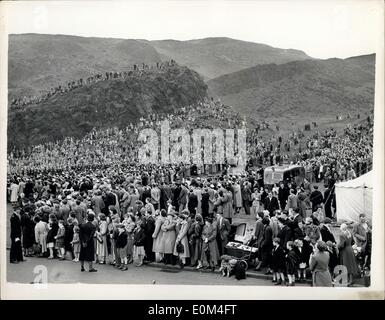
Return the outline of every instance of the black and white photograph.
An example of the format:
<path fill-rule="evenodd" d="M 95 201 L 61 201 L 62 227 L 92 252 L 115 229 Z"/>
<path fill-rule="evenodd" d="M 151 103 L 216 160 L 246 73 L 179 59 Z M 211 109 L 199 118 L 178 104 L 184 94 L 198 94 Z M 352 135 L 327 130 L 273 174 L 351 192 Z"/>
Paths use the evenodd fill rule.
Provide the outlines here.
<path fill-rule="evenodd" d="M 79 294 L 78 299 L 107 296 L 119 299 L 148 298 L 235 298 L 253 299 L 278 298 L 303 299 L 345 297 L 360 299 L 383 299 L 384 182 L 383 141 L 384 102 L 383 97 L 383 51 L 384 1 L 281 1 L 5 1 L 0 4 L 2 49 L 1 60 L 1 186 L 1 271 L 2 299 L 69 298 Z"/>

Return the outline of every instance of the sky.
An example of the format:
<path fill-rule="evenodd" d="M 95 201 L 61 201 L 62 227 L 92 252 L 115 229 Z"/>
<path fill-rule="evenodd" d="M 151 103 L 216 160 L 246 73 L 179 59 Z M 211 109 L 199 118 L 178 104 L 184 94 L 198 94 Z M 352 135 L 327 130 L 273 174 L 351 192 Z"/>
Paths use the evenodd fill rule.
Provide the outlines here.
<path fill-rule="evenodd" d="M 32 33 L 63 34 L 84 36 L 155 40 L 168 39 L 182 40 L 199 39 L 207 37 L 226 37 L 270 45 L 278 48 L 302 50 L 312 57 L 324 59 L 334 57 L 342 58 L 378 52 L 383 44 L 383 2 L 379 0 L 310 0 L 294 1 L 290 0 L 250 1 L 154 1 L 147 0 L 143 1 L 48 1 L 6 2 L 5 11 L 1 11 L 9 34 Z"/>

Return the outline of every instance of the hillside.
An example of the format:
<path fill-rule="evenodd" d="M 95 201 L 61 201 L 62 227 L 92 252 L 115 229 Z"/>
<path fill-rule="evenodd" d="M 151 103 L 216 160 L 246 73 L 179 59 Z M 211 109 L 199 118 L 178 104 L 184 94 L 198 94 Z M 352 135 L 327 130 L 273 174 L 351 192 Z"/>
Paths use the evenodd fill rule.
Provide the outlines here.
<path fill-rule="evenodd" d="M 9 95 L 10 99 L 36 95 L 41 91 L 60 85 L 73 80 L 87 77 L 97 73 L 125 71 L 134 64 L 154 64 L 158 62 L 173 59 L 181 65 L 185 65 L 201 74 L 206 79 L 211 78 L 260 64 L 271 63 L 283 63 L 295 60 L 301 60 L 310 58 L 302 51 L 278 49 L 265 45 L 225 38 L 211 38 L 188 41 L 176 41 L 172 40 L 158 41 L 136 40 L 131 39 L 93 38 L 63 35 L 31 34 L 20 34 L 18 35 L 9 35 Z"/>
<path fill-rule="evenodd" d="M 252 115 L 256 118 L 274 118 L 289 117 L 294 119 L 308 117 L 309 119 L 327 117 L 333 118 L 337 115 L 353 114 L 372 110 L 374 105 L 374 83 L 375 55 L 361 56 L 343 60 L 339 59 L 295 61 L 280 65 L 272 64 L 257 66 L 213 79 L 207 82 L 209 87 L 209 93 L 219 98 L 225 103 L 233 106 L 240 112 L 248 115 Z"/>
<path fill-rule="evenodd" d="M 10 97 L 28 96 L 37 94 L 40 90 L 47 89 L 77 79 L 89 76 L 101 72 L 112 71 L 120 71 L 137 63 L 153 64 L 161 60 L 160 55 L 150 44 L 134 40 L 99 38 L 90 38 L 74 36 L 59 35 L 31 34 L 9 35 L 9 93 Z"/>
<path fill-rule="evenodd" d="M 288 49 L 289 50 L 276 48 L 267 45 L 226 38 L 208 38 L 196 40 L 184 41 L 169 40 L 151 41 L 151 43 L 157 51 L 165 59 L 173 59 L 179 63 L 187 66 L 193 69 L 202 75 L 205 79 L 209 79 L 237 71 L 257 65 L 263 64 L 274 63 L 279 64 L 297 60 L 311 59 L 303 52 L 298 50 Z"/>
<path fill-rule="evenodd" d="M 105 80 L 89 85 L 84 85 L 64 94 L 58 94 L 39 104 L 32 104 L 20 110 L 11 108 L 8 113 L 8 148 L 26 146 L 62 139 L 67 136 L 82 137 L 93 128 L 102 129 L 115 126 L 124 128 L 128 123 L 133 122 L 142 116 L 152 113 L 170 112 L 175 108 L 193 104 L 205 97 L 207 92 L 207 86 L 197 73 L 185 67 L 174 65 L 161 72 L 148 71 L 139 76 L 130 76 L 126 78 Z"/>

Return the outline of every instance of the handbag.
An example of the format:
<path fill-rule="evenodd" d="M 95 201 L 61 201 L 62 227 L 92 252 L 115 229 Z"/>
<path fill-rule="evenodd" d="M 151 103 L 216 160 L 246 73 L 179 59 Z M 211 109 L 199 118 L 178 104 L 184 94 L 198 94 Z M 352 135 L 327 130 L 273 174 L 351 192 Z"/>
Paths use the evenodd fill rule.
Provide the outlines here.
<path fill-rule="evenodd" d="M 177 253 L 184 253 L 184 247 L 182 243 L 180 242 L 176 245 L 176 249 Z"/>
<path fill-rule="evenodd" d="M 36 254 L 40 254 L 42 250 L 42 248 L 40 244 L 36 243 L 37 244 L 33 244 L 33 252 Z"/>

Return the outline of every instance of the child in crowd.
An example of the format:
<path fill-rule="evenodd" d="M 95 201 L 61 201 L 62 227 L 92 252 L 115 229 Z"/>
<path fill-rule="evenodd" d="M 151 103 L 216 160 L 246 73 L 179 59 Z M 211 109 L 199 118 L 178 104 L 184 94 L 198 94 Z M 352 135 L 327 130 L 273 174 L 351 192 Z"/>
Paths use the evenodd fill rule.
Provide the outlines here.
<path fill-rule="evenodd" d="M 80 248 L 79 227 L 76 225 L 75 224 L 73 231 L 74 229 L 74 233 L 73 238 L 71 243 L 73 248 L 73 252 L 75 257 L 73 260 L 75 262 L 79 262 Z"/>
<path fill-rule="evenodd" d="M 116 240 L 116 246 L 120 262 L 121 262 L 121 266 L 119 268 L 120 270 L 125 271 L 129 268 L 127 268 L 128 263 L 127 254 L 127 231 L 126 233 L 124 224 L 120 223 L 117 225 L 118 233 Z"/>
<path fill-rule="evenodd" d="M 285 279 L 284 273 L 286 268 L 285 263 L 285 254 L 283 249 L 280 245 L 280 239 L 276 236 L 273 240 L 272 260 L 271 265 L 273 272 L 273 282 L 275 282 L 275 285 L 279 285 L 283 283 Z"/>
<path fill-rule="evenodd" d="M 138 221 L 137 226 L 134 232 L 134 259 L 139 261 L 138 262 L 135 266 L 139 267 L 143 265 L 143 260 L 145 255 L 144 246 L 145 235 L 144 230 L 145 225 L 143 221 L 139 220 Z"/>
<path fill-rule="evenodd" d="M 61 259 L 59 260 L 64 260 L 65 258 L 65 240 L 64 242 L 65 235 L 65 231 L 64 222 L 61 218 L 58 223 L 59 228 L 58 229 L 56 236 L 54 237 L 56 241 L 55 242 L 55 248 L 56 248 L 58 252 L 58 257 Z"/>
<path fill-rule="evenodd" d="M 288 279 L 288 286 L 294 286 L 295 284 L 295 273 L 297 272 L 299 264 L 299 258 L 295 250 L 294 249 L 294 242 L 292 241 L 288 241 L 286 245 L 288 252 L 286 255 L 285 259 L 286 265 L 286 271 Z"/>
<path fill-rule="evenodd" d="M 298 239 L 294 241 L 294 249 L 299 258 L 299 263 L 298 267 L 297 272 L 298 281 L 301 282 L 301 281 L 306 279 L 306 268 L 308 267 L 309 255 L 307 253 L 302 240 Z"/>

